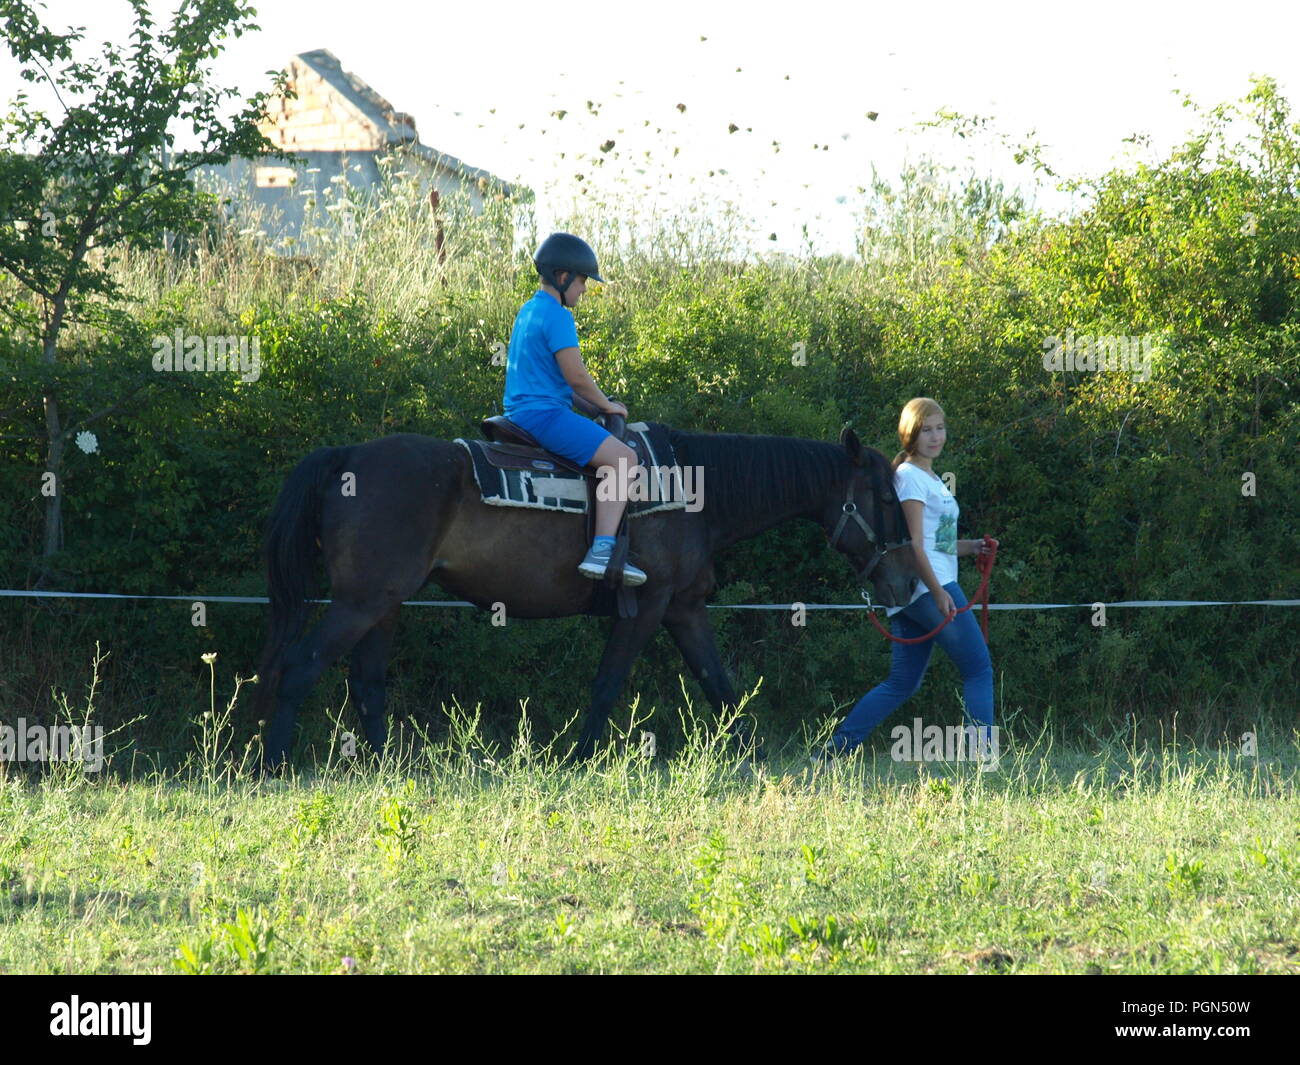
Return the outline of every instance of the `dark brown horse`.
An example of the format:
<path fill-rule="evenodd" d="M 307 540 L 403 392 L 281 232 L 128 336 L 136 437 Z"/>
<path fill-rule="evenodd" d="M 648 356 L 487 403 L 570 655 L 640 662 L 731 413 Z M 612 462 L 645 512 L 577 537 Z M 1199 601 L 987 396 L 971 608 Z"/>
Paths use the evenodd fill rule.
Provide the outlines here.
<path fill-rule="evenodd" d="M 353 446 L 317 449 L 297 465 L 283 486 L 270 519 L 266 547 L 272 613 L 256 702 L 258 717 L 270 721 L 263 754 L 266 768 L 279 768 L 292 748 L 297 708 L 326 668 L 351 651 L 350 681 L 367 741 L 378 752 L 386 744 L 385 670 L 401 603 L 430 581 L 486 610 L 500 602 L 510 618 L 553 618 L 587 613 L 598 585 L 576 571 L 587 546 L 584 516 L 484 505 L 463 446 L 410 433 Z M 591 756 L 635 658 L 662 623 L 718 713 L 736 705 L 736 695 L 720 659 L 705 604 L 715 585 L 713 553 L 795 517 L 817 522 L 885 606 L 908 602 L 915 579 L 907 532 L 887 459 L 845 429 L 838 444 L 784 437 L 669 431 L 678 466 L 694 468 L 703 506 L 639 516 L 629 522 L 632 556 L 648 576 L 635 617 L 615 619 L 598 671 L 576 757 Z M 302 637 L 315 587 L 315 562 L 322 553 L 333 599 L 318 625 Z"/>

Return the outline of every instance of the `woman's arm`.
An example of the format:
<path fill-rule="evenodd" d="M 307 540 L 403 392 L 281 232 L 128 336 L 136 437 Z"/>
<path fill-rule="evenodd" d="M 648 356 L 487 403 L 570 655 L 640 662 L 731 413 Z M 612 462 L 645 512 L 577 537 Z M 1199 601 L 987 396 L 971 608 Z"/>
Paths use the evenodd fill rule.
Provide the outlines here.
<path fill-rule="evenodd" d="M 987 553 L 983 538 L 982 539 L 962 540 L 957 541 L 957 552 L 958 557 L 970 555 L 982 555 Z"/>
<path fill-rule="evenodd" d="M 931 595 L 934 603 L 941 616 L 949 616 L 957 609 L 950 594 L 940 585 L 924 551 L 924 536 L 923 527 L 924 503 L 920 500 L 902 500 L 901 502 L 908 525 L 916 561 L 916 569 Z"/>
<path fill-rule="evenodd" d="M 924 550 L 923 518 L 924 512 L 924 501 L 908 499 L 901 502 L 906 519 L 916 560 L 916 569 L 923 582 L 937 600 L 943 589 L 934 573 Z"/>
<path fill-rule="evenodd" d="M 593 404 L 603 413 L 619 413 L 627 416 L 627 409 L 621 404 L 612 403 L 596 384 L 588 371 L 577 347 L 569 347 L 556 352 L 555 357 L 565 379 L 576 395 Z"/>

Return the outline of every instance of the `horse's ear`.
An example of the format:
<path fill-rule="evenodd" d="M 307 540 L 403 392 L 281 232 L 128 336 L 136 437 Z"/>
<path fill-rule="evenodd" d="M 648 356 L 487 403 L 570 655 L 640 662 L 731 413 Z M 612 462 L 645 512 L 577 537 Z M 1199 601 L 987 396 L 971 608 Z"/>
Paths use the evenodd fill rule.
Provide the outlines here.
<path fill-rule="evenodd" d="M 853 430 L 846 425 L 842 430 L 840 436 L 840 443 L 846 450 L 852 462 L 860 467 L 863 463 L 863 450 L 860 442 Z"/>

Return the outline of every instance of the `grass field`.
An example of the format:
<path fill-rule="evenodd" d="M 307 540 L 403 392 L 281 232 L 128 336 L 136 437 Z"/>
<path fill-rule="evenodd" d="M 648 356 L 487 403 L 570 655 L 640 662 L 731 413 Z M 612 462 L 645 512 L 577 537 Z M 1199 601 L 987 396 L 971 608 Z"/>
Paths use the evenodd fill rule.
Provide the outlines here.
<path fill-rule="evenodd" d="M 458 713 L 446 741 L 390 756 L 380 767 L 339 759 L 285 780 L 260 781 L 231 757 L 219 715 L 186 767 L 164 772 L 112 765 L 96 779 L 65 762 L 38 777 L 8 772 L 0 786 L 0 971 L 25 973 L 308 972 L 465 972 L 1300 973 L 1300 804 L 1297 800 L 1297 734 L 1261 738 L 1259 756 L 1104 740 L 1088 750 L 1055 748 L 1051 734 L 1017 738 L 995 773 L 968 763 L 895 763 L 885 745 L 817 770 L 792 746 L 754 767 L 728 754 L 716 731 L 691 727 L 688 746 L 671 757 L 647 756 L 635 742 L 616 744 L 592 767 L 566 768 L 522 733 L 509 750 L 484 746 L 472 716 Z"/>

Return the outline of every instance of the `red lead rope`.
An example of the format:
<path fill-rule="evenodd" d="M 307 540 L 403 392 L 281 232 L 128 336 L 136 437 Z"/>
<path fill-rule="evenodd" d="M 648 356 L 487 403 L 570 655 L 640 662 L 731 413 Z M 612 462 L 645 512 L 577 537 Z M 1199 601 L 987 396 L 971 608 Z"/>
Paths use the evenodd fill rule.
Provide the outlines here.
<path fill-rule="evenodd" d="M 989 550 L 987 554 L 981 554 L 976 560 L 976 564 L 981 573 L 981 582 L 975 598 L 943 620 L 934 630 L 923 636 L 912 638 L 897 637 L 883 627 L 875 615 L 874 610 L 869 610 L 868 615 L 873 625 L 891 641 L 904 644 L 914 644 L 930 640 L 959 614 L 968 610 L 977 603 L 982 603 L 981 628 L 986 644 L 989 642 L 988 627 L 988 586 L 997 551 L 998 541 L 987 535 L 982 540 Z"/>

